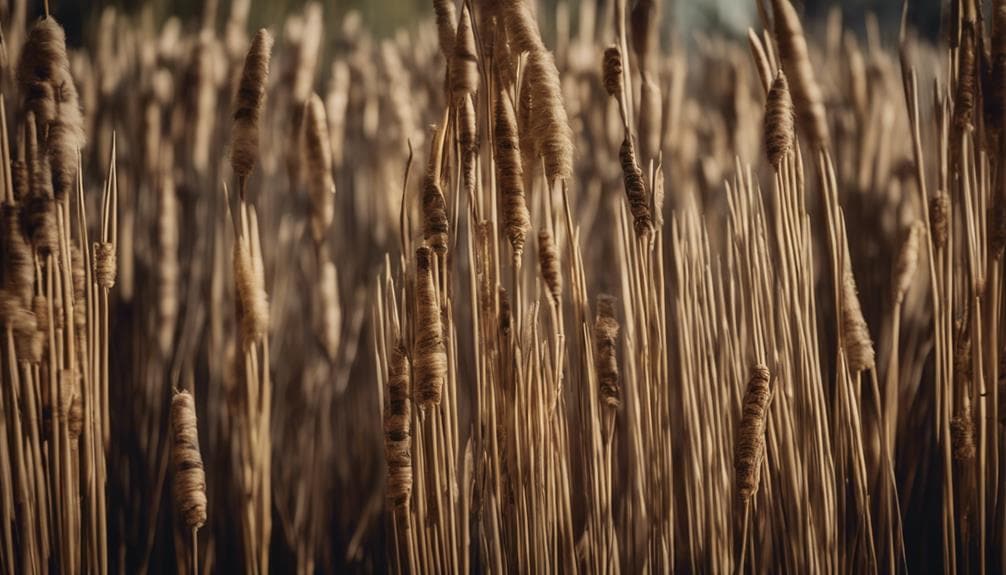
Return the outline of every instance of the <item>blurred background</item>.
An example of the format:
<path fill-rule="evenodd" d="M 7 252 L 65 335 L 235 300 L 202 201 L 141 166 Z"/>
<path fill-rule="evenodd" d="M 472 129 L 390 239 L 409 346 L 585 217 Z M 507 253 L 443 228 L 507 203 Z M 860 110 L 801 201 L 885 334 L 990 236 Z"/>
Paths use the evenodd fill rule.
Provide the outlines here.
<path fill-rule="evenodd" d="M 224 14 L 231 0 L 124 0 L 85 2 L 52 0 L 49 5 L 61 16 L 72 44 L 80 42 L 86 29 L 93 29 L 103 8 L 111 5 L 133 15 L 143 15 L 158 24 L 173 14 L 186 22 L 202 13 L 207 1 L 217 3 Z M 666 40 L 675 29 L 679 34 L 699 30 L 708 33 L 740 34 L 757 18 L 754 0 L 664 0 L 667 15 L 663 22 Z M 414 28 L 421 20 L 433 17 L 430 0 L 341 0 L 326 3 L 325 12 L 328 23 L 341 22 L 345 14 L 352 11 L 358 12 L 365 27 L 377 35 L 388 35 L 403 28 Z M 794 4 L 811 20 L 821 22 L 832 5 L 840 5 L 847 27 L 862 28 L 868 14 L 876 14 L 884 40 L 896 38 L 902 3 L 897 0 L 795 0 Z M 252 26 L 267 25 L 300 8 L 306 3 L 302 0 L 253 0 L 250 18 Z M 911 5 L 911 23 L 923 37 L 934 37 L 938 33 L 942 0 L 925 0 Z M 544 0 L 538 4 L 549 9 L 542 10 L 542 16 L 552 16 L 557 0 Z M 574 18 L 581 3 L 575 0 L 568 3 Z"/>

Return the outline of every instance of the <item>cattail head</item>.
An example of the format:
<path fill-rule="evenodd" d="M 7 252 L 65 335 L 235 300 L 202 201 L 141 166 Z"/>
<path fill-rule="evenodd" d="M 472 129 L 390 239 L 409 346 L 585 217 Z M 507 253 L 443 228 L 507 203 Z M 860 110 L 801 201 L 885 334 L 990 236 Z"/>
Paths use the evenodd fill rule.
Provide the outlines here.
<path fill-rule="evenodd" d="M 448 220 L 446 208 L 446 202 L 439 181 L 439 177 L 435 172 L 427 171 L 422 186 L 422 198 L 423 232 L 425 241 L 439 254 L 446 254 L 448 245 Z"/>
<path fill-rule="evenodd" d="M 498 323 L 500 331 L 506 339 L 509 337 L 512 327 L 512 311 L 507 290 L 502 286 L 498 286 L 499 312 L 499 316 Z"/>
<path fill-rule="evenodd" d="M 94 276 L 99 286 L 105 289 L 110 289 L 114 287 L 116 274 L 116 253 L 114 244 L 110 242 L 96 242 L 93 244 L 94 260 Z"/>
<path fill-rule="evenodd" d="M 33 83 L 42 83 L 49 84 L 50 88 L 54 88 L 63 82 L 69 71 L 69 64 L 67 59 L 64 30 L 53 17 L 46 17 L 36 21 L 29 31 L 18 62 L 17 77 L 23 96 L 31 93 Z"/>
<path fill-rule="evenodd" d="M 894 301 L 897 306 L 901 303 L 911 285 L 918 263 L 919 248 L 924 227 L 921 223 L 917 222 L 910 227 L 900 250 L 895 266 Z"/>
<path fill-rule="evenodd" d="M 455 5 L 453 0 L 434 0 L 433 4 L 438 34 L 439 46 L 442 53 L 449 61 L 456 38 L 456 25 L 457 19 Z"/>
<path fill-rule="evenodd" d="M 801 127 L 815 148 L 827 148 L 829 138 L 826 114 L 821 91 L 815 79 L 813 70 L 802 25 L 796 11 L 789 0 L 773 0 L 772 4 L 775 17 L 775 33 L 779 51 L 779 56 L 791 88 L 793 100 Z"/>
<path fill-rule="evenodd" d="M 975 28 L 973 22 L 965 22 L 961 30 L 961 38 L 958 53 L 958 67 L 957 88 L 954 100 L 954 112 L 953 116 L 954 126 L 959 130 L 963 130 L 973 124 L 973 116 L 977 95 L 977 66 Z M 959 137 L 953 137 L 952 144 L 956 151 L 960 147 Z"/>
<path fill-rule="evenodd" d="M 70 249 L 71 259 L 71 275 L 73 291 L 73 316 L 74 325 L 77 331 L 79 339 L 83 342 L 86 332 L 87 324 L 86 301 L 86 270 L 83 255 L 81 251 L 76 245 L 72 245 Z"/>
<path fill-rule="evenodd" d="M 246 239 L 238 238 L 234 245 L 233 261 L 240 320 L 243 348 L 247 349 L 262 339 L 268 329 L 269 317 L 268 301 L 266 294 L 260 265 L 256 265 Z"/>
<path fill-rule="evenodd" d="M 540 50 L 531 53 L 528 58 L 527 68 L 525 72 L 532 102 L 529 131 L 535 150 L 544 160 L 544 169 L 549 182 L 569 178 L 572 174 L 573 149 L 572 134 L 562 99 L 558 72 L 553 57 L 548 51 Z"/>
<path fill-rule="evenodd" d="M 778 169 L 783 159 L 793 149 L 794 139 L 794 117 L 793 106 L 785 74 L 780 70 L 772 84 L 767 96 L 764 125 L 764 144 L 769 161 L 774 168 Z"/>
<path fill-rule="evenodd" d="M 620 327 L 615 315 L 616 298 L 609 295 L 599 295 L 597 301 L 595 322 L 594 324 L 595 348 L 594 352 L 596 369 L 600 387 L 600 399 L 608 408 L 617 408 L 620 403 L 620 375 L 617 360 L 618 338 Z"/>
<path fill-rule="evenodd" d="M 559 253 L 551 232 L 546 228 L 542 228 L 538 233 L 539 260 L 542 277 L 548 292 L 555 304 L 559 304 L 562 291 L 562 280 Z"/>
<path fill-rule="evenodd" d="M 511 44 L 515 49 L 516 56 L 523 52 L 533 53 L 545 50 L 535 17 L 532 13 L 527 1 L 523 0 L 510 0 L 503 3 L 503 13 L 506 30 Z"/>
<path fill-rule="evenodd" d="M 752 368 L 743 400 L 742 409 L 742 418 L 737 432 L 734 457 L 735 476 L 737 492 L 741 499 L 746 501 L 756 494 L 760 483 L 760 471 L 765 449 L 765 434 L 768 403 L 771 395 L 769 370 L 765 365 L 757 364 Z"/>
<path fill-rule="evenodd" d="M 467 5 L 465 3 L 462 7 L 461 18 L 453 45 L 453 51 L 449 69 L 451 93 L 455 102 L 459 103 L 467 96 L 477 92 L 479 83 L 479 77 L 477 51 L 474 34 Z"/>
<path fill-rule="evenodd" d="M 605 89 L 609 96 L 616 98 L 621 98 L 623 93 L 623 66 L 621 52 L 617 45 L 613 44 L 604 50 L 603 61 L 603 81 Z"/>
<path fill-rule="evenodd" d="M 850 369 L 855 373 L 873 368 L 875 364 L 875 356 L 873 343 L 861 307 L 855 280 L 852 270 L 847 244 L 846 243 L 842 283 L 841 327 L 844 347 Z"/>
<path fill-rule="evenodd" d="M 515 260 L 520 260 L 523 253 L 527 234 L 531 230 L 530 215 L 527 207 L 524 187 L 522 162 L 520 152 L 515 113 L 509 97 L 505 91 L 501 91 L 496 101 L 494 118 L 496 163 L 498 184 L 501 195 L 503 223 L 512 248 Z"/>
<path fill-rule="evenodd" d="M 652 232 L 652 217 L 644 177 L 636 159 L 635 149 L 630 135 L 626 134 L 620 149 L 619 156 L 623 174 L 624 186 L 630 209 L 634 219 L 634 228 L 638 237 L 646 237 Z"/>
<path fill-rule="evenodd" d="M 183 390 L 175 393 L 171 402 L 172 456 L 175 468 L 174 483 L 174 498 L 180 514 L 183 518 L 187 527 L 194 530 L 205 524 L 207 516 L 207 506 L 205 476 L 199 445 L 195 404 L 193 397 L 188 391 Z"/>
<path fill-rule="evenodd" d="M 970 461 L 974 459 L 976 452 L 976 447 L 974 433 L 974 424 L 971 411 L 971 403 L 967 392 L 965 392 L 960 409 L 957 415 L 952 418 L 950 426 L 951 428 L 951 436 L 952 450 L 954 458 L 959 461 Z"/>
<path fill-rule="evenodd" d="M 243 181 L 251 174 L 259 154 L 259 125 L 266 93 L 273 38 L 267 30 L 261 28 L 254 37 L 245 59 L 244 66 L 234 104 L 233 126 L 230 158 L 235 175 Z"/>
<path fill-rule="evenodd" d="M 12 185 L 15 201 L 19 202 L 26 202 L 30 192 L 30 180 L 28 166 L 24 160 L 19 159 L 11 161 L 12 181 Z"/>
<path fill-rule="evenodd" d="M 334 201 L 335 187 L 331 167 L 332 156 L 324 103 L 317 94 L 312 94 L 308 101 L 306 110 L 304 139 L 311 200 L 311 224 L 313 236 L 316 242 L 321 242 L 334 220 Z"/>
<path fill-rule="evenodd" d="M 938 249 L 945 247 L 948 239 L 949 229 L 950 207 L 950 199 L 948 194 L 944 191 L 937 191 L 936 195 L 930 199 L 930 232 L 934 246 Z"/>
<path fill-rule="evenodd" d="M 416 266 L 417 272 L 416 287 L 417 307 L 416 334 L 414 356 L 414 379 L 416 387 L 416 398 L 420 406 L 424 408 L 439 405 L 442 395 L 442 389 L 447 372 L 447 357 L 440 311 L 433 273 L 433 252 L 428 246 L 420 246 L 416 252 Z"/>
<path fill-rule="evenodd" d="M 388 360 L 388 401 L 384 413 L 385 455 L 388 468 L 387 499 L 397 511 L 407 509 L 412 489 L 412 462 L 410 441 L 411 433 L 411 411 L 410 368 L 405 346 L 399 340 L 391 349 Z"/>

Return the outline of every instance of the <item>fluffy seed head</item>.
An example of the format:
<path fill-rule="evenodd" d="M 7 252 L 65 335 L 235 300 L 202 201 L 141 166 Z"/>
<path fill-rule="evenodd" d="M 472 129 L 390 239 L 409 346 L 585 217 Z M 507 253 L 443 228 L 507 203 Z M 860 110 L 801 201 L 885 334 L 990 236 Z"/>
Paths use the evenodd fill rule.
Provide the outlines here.
<path fill-rule="evenodd" d="M 407 509 L 412 489 L 412 462 L 410 441 L 411 433 L 411 404 L 409 379 L 410 373 L 409 361 L 403 344 L 400 340 L 393 346 L 388 358 L 388 401 L 384 411 L 385 454 L 388 468 L 386 495 L 388 500 L 396 510 L 403 511 Z"/>
<path fill-rule="evenodd" d="M 562 99 L 558 72 L 551 54 L 543 49 L 529 54 L 526 73 L 531 91 L 531 99 L 530 134 L 536 153 L 544 158 L 545 172 L 549 182 L 571 177 L 573 153 L 572 133 Z"/>
<path fill-rule="evenodd" d="M 778 169 L 783 159 L 793 148 L 794 136 L 794 114 L 787 81 L 784 73 L 780 70 L 772 84 L 767 96 L 764 125 L 764 143 L 769 162 L 774 168 Z"/>
<path fill-rule="evenodd" d="M 616 299 L 610 295 L 598 295 L 595 321 L 594 325 L 595 341 L 594 357 L 600 388 L 600 396 L 603 403 L 610 408 L 617 408 L 620 403 L 620 375 L 617 360 L 618 338 L 620 327 L 615 315 Z"/>
<path fill-rule="evenodd" d="M 477 51 L 474 34 L 467 5 L 463 5 L 460 24 L 458 28 L 453 46 L 453 55 L 450 61 L 450 84 L 451 92 L 455 102 L 459 103 L 465 96 L 477 93 L 479 82 L 479 77 Z"/>
<path fill-rule="evenodd" d="M 558 250 L 551 233 L 547 228 L 543 228 L 539 231 L 538 238 L 539 260 L 542 277 L 550 296 L 555 304 L 558 305 L 560 301 L 562 289 L 562 277 L 559 263 L 560 261 Z"/>
<path fill-rule="evenodd" d="M 313 236 L 316 242 L 321 242 L 334 220 L 334 201 L 335 187 L 331 166 L 331 143 L 328 136 L 327 121 L 324 104 L 318 94 L 312 94 L 308 101 L 306 110 L 304 140 L 311 201 L 311 224 Z"/>
<path fill-rule="evenodd" d="M 523 170 L 519 146 L 516 119 L 512 104 L 506 92 L 502 90 L 496 100 L 494 119 L 495 146 L 497 177 L 502 204 L 503 223 L 512 248 L 515 260 L 520 260 L 525 246 L 527 233 L 531 230 L 530 216 L 526 203 L 523 176 Z"/>
<path fill-rule="evenodd" d="M 846 243 L 845 250 L 845 263 L 843 267 L 842 292 L 841 326 L 845 351 L 850 368 L 854 373 L 874 368 L 875 362 L 875 356 L 873 343 L 862 310 Z"/>
<path fill-rule="evenodd" d="M 95 242 L 93 246 L 94 258 L 94 276 L 99 286 L 105 289 L 111 289 L 115 285 L 116 267 L 116 253 L 114 244 L 110 242 Z"/>
<path fill-rule="evenodd" d="M 919 252 L 919 248 L 924 231 L 924 227 L 919 221 L 910 227 L 900 250 L 895 266 L 894 300 L 896 305 L 901 303 L 910 287 L 917 268 Z"/>
<path fill-rule="evenodd" d="M 828 148 L 829 137 L 826 113 L 820 88 L 815 79 L 813 70 L 802 25 L 796 11 L 789 0 L 772 0 L 773 10 L 775 17 L 775 33 L 778 46 L 780 59 L 789 81 L 793 100 L 802 129 L 806 134 L 814 147 L 819 149 Z"/>
<path fill-rule="evenodd" d="M 938 191 L 934 197 L 930 199 L 930 231 L 933 240 L 934 246 L 938 249 L 945 247 L 948 239 L 950 211 L 950 202 L 949 195 L 944 191 Z"/>
<path fill-rule="evenodd" d="M 245 241 L 239 238 L 235 242 L 234 246 L 233 261 L 237 295 L 243 347 L 247 349 L 262 339 L 268 329 L 269 317 L 268 301 L 266 294 L 260 265 L 255 265 L 251 252 Z"/>
<path fill-rule="evenodd" d="M 416 281 L 417 317 L 414 359 L 414 372 L 416 388 L 416 398 L 420 406 L 424 408 L 439 405 L 442 395 L 442 389 L 447 372 L 447 357 L 440 311 L 434 281 L 432 264 L 433 252 L 428 246 L 420 246 L 416 252 L 416 260 L 417 276 Z"/>
<path fill-rule="evenodd" d="M 437 254 L 446 254 L 448 245 L 448 221 L 446 209 L 446 203 L 436 174 L 428 171 L 423 182 L 422 191 L 422 207 L 424 238 Z"/>
<path fill-rule="evenodd" d="M 207 505 L 205 475 L 199 445 L 195 404 L 192 395 L 187 391 L 183 390 L 175 393 L 171 402 L 172 456 L 175 468 L 174 483 L 174 497 L 179 512 L 189 529 L 197 529 L 206 523 L 207 515 Z"/>
<path fill-rule="evenodd" d="M 239 179 L 245 179 L 251 174 L 259 154 L 259 125 L 266 93 L 273 38 L 267 30 L 261 28 L 254 37 L 245 59 L 243 70 L 234 103 L 233 126 L 230 160 L 235 174 Z"/>
<path fill-rule="evenodd" d="M 756 494 L 760 483 L 760 471 L 765 449 L 765 434 L 768 403 L 771 395 L 769 370 L 765 365 L 757 364 L 752 367 L 742 405 L 743 411 L 735 445 L 734 462 L 737 493 L 742 500 L 746 501 Z"/>
<path fill-rule="evenodd" d="M 438 37 L 440 49 L 445 58 L 449 60 L 456 37 L 456 25 L 457 19 L 455 5 L 453 0 L 434 0 L 433 5 L 438 33 Z"/>
<path fill-rule="evenodd" d="M 634 219 L 634 228 L 638 237 L 646 237 L 652 232 L 652 218 L 643 175 L 636 159 L 635 150 L 631 137 L 627 134 L 621 146 L 619 155 L 623 174 L 624 185 L 630 209 Z"/>
<path fill-rule="evenodd" d="M 603 59 L 603 81 L 605 89 L 609 96 L 616 98 L 621 98 L 623 91 L 623 68 L 621 52 L 617 45 L 613 44 L 605 49 Z"/>

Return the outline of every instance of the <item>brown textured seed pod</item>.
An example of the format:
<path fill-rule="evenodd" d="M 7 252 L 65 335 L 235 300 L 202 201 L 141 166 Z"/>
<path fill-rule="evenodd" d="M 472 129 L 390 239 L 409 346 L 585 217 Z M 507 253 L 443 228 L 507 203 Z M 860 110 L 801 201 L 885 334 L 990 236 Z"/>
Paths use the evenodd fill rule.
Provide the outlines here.
<path fill-rule="evenodd" d="M 796 11 L 789 0 L 772 0 L 773 12 L 775 16 L 775 32 L 779 53 L 779 57 L 788 79 L 801 128 L 808 137 L 812 145 L 818 149 L 827 149 L 829 137 L 826 113 L 820 88 L 815 79 L 813 70 L 802 25 Z"/>
<path fill-rule="evenodd" d="M 752 368 L 743 400 L 742 409 L 742 417 L 738 430 L 735 444 L 734 463 L 737 494 L 742 500 L 747 501 L 757 493 L 760 481 L 760 472 L 765 449 L 765 434 L 768 403 L 771 395 L 770 382 L 771 376 L 767 366 L 757 363 Z"/>
<path fill-rule="evenodd" d="M 448 245 L 448 221 L 446 209 L 446 203 L 436 174 L 428 171 L 424 179 L 422 187 L 422 206 L 424 239 L 437 254 L 446 254 Z"/>
<path fill-rule="evenodd" d="M 188 391 L 183 390 L 175 393 L 171 402 L 172 455 L 175 471 L 173 492 L 178 511 L 183 518 L 187 527 L 194 530 L 204 525 L 207 518 L 207 505 L 205 475 L 199 445 L 195 403 L 193 397 Z"/>
<path fill-rule="evenodd" d="M 416 286 L 417 310 L 415 348 L 413 360 L 417 402 L 424 408 L 439 405 L 442 397 L 442 389 L 447 372 L 447 357 L 440 311 L 434 281 L 432 265 L 433 252 L 426 245 L 416 249 L 416 265 L 417 271 Z"/>
<path fill-rule="evenodd" d="M 977 66 L 975 28 L 973 22 L 965 22 L 961 30 L 961 39 L 958 54 L 958 69 L 957 88 L 954 100 L 953 122 L 956 130 L 964 130 L 973 123 L 973 116 L 977 94 Z M 960 145 L 960 137 L 954 137 L 951 143 L 955 151 L 954 155 L 955 159 Z"/>
<path fill-rule="evenodd" d="M 70 249 L 71 259 L 71 274 L 73 293 L 73 320 L 78 340 L 82 345 L 85 340 L 87 325 L 86 294 L 86 270 L 83 255 L 77 246 L 73 245 Z"/>
<path fill-rule="evenodd" d="M 512 328 L 512 311 L 507 290 L 502 286 L 498 286 L 499 312 L 499 320 L 498 318 L 500 332 L 503 334 L 504 338 L 508 338 Z"/>
<path fill-rule="evenodd" d="M 15 201 L 20 203 L 26 201 L 30 193 L 30 178 L 27 163 L 23 160 L 18 159 L 11 162 L 12 180 L 12 185 Z"/>
<path fill-rule="evenodd" d="M 268 301 L 264 287 L 264 279 L 261 274 L 261 267 L 254 264 L 251 252 L 244 239 L 238 238 L 234 245 L 233 261 L 238 302 L 242 344 L 244 349 L 248 349 L 260 341 L 268 329 L 269 317 Z"/>
<path fill-rule="evenodd" d="M 541 38 L 537 23 L 526 0 L 504 0 L 503 5 L 503 14 L 505 25 L 511 45 L 515 48 L 516 56 L 523 52 L 533 53 L 545 50 Z"/>
<path fill-rule="evenodd" d="M 449 60 L 456 37 L 456 26 L 457 18 L 454 0 L 434 0 L 433 3 L 436 23 L 437 27 L 440 50 L 444 57 Z"/>
<path fill-rule="evenodd" d="M 476 164 L 478 144 L 477 135 L 477 119 L 474 105 L 470 94 L 466 94 L 462 99 L 458 107 L 458 137 L 461 149 L 462 161 L 462 177 L 466 194 L 470 197 L 474 196 L 476 184 Z"/>
<path fill-rule="evenodd" d="M 449 67 L 451 93 L 455 103 L 460 103 L 464 98 L 477 92 L 479 83 L 478 61 L 476 44 L 467 4 L 464 4 L 453 47 L 453 52 Z"/>
<path fill-rule="evenodd" d="M 620 404 L 620 375 L 617 360 L 618 338 L 620 326 L 615 316 L 616 299 L 610 295 L 599 295 L 597 299 L 597 306 L 594 326 L 595 340 L 594 358 L 599 384 L 600 399 L 608 408 L 617 408 Z"/>
<path fill-rule="evenodd" d="M 111 289 L 115 283 L 117 261 L 115 247 L 111 242 L 95 242 L 93 245 L 94 261 L 94 276 L 99 286 L 105 289 Z"/>
<path fill-rule="evenodd" d="M 795 136 L 794 131 L 794 114 L 787 81 L 784 72 L 780 70 L 773 82 L 767 96 L 764 124 L 764 143 L 769 162 L 774 168 L 778 169 L 782 161 L 792 149 Z"/>
<path fill-rule="evenodd" d="M 875 363 L 875 355 L 873 343 L 861 307 L 848 249 L 846 243 L 843 272 L 842 287 L 841 327 L 842 331 L 844 348 L 850 368 L 854 373 L 874 368 Z"/>
<path fill-rule="evenodd" d="M 925 228 L 919 221 L 910 227 L 903 243 L 896 262 L 894 276 L 895 280 L 893 293 L 895 305 L 899 305 L 903 302 L 905 295 L 910 287 L 917 268 L 920 242 Z"/>
<path fill-rule="evenodd" d="M 525 75 L 530 86 L 532 104 L 529 129 L 536 153 L 544 159 L 544 169 L 549 182 L 571 177 L 573 153 L 572 133 L 562 99 L 558 72 L 551 54 L 543 49 L 529 54 Z"/>
<path fill-rule="evenodd" d="M 22 87 L 25 109 L 32 112 L 38 121 L 39 125 L 43 127 L 43 134 L 45 127 L 49 126 L 56 118 L 57 108 L 55 89 L 52 84 L 47 81 L 38 80 L 34 80 Z"/>
<path fill-rule="evenodd" d="M 951 423 L 951 438 L 953 457 L 959 461 L 970 461 L 974 459 L 976 452 L 976 447 L 974 433 L 974 424 L 971 411 L 970 400 L 965 392 L 960 409 L 957 415 L 952 418 Z"/>
<path fill-rule="evenodd" d="M 0 221 L 0 233 L 3 239 L 3 245 L 5 253 L 1 256 L 4 262 L 6 275 L 5 288 L 17 296 L 20 303 L 25 306 L 29 305 L 31 300 L 34 281 L 34 259 L 29 246 L 22 232 L 20 215 L 20 211 L 16 206 L 5 204 L 2 208 L 2 221 Z"/>
<path fill-rule="evenodd" d="M 560 267 L 560 260 L 557 247 L 551 233 L 546 227 L 539 231 L 538 236 L 539 259 L 540 269 L 545 285 L 554 303 L 559 304 L 562 291 L 562 277 Z"/>
<path fill-rule="evenodd" d="M 603 57 L 603 82 L 605 89 L 609 96 L 616 98 L 621 98 L 623 93 L 623 68 L 621 52 L 617 45 L 613 44 L 605 49 Z"/>
<path fill-rule="evenodd" d="M 58 254 L 59 244 L 56 216 L 56 204 L 53 198 L 52 182 L 47 155 L 39 153 L 36 143 L 36 125 L 33 113 L 29 111 L 25 119 L 27 156 L 30 169 L 30 179 L 29 183 L 31 192 L 28 199 L 25 203 L 23 215 L 24 221 L 24 228 L 34 248 L 42 255 Z"/>
<path fill-rule="evenodd" d="M 331 168 L 332 157 L 324 103 L 317 94 L 311 94 L 306 107 L 304 140 L 309 189 L 311 204 L 311 227 L 314 240 L 319 243 L 323 240 L 334 219 L 334 202 L 335 186 Z"/>
<path fill-rule="evenodd" d="M 245 59 L 242 73 L 235 98 L 230 159 L 235 174 L 241 181 L 250 175 L 259 156 L 259 125 L 266 93 L 273 39 L 268 30 L 260 29 L 254 37 Z"/>
<path fill-rule="evenodd" d="M 623 179 L 630 210 L 634 219 L 634 228 L 638 237 L 646 237 L 652 232 L 652 218 L 643 175 L 636 159 L 635 151 L 631 136 L 627 134 L 621 146 L 619 156 L 623 174 Z"/>
<path fill-rule="evenodd" d="M 505 91 L 501 91 L 495 104 L 494 127 L 497 177 L 502 206 L 503 224 L 512 248 L 515 261 L 520 261 L 526 242 L 526 237 L 531 228 L 530 217 L 526 202 L 523 177 L 523 168 L 520 153 L 515 113 L 509 97 Z"/>
<path fill-rule="evenodd" d="M 411 415 L 410 368 L 404 345 L 400 340 L 392 347 L 388 361 L 388 401 L 384 413 L 385 455 L 388 468 L 386 495 L 391 505 L 400 512 L 407 510 L 412 489 L 412 463 L 410 439 L 411 435 Z"/>
<path fill-rule="evenodd" d="M 930 231 L 934 245 L 938 249 L 945 247 L 948 239 L 950 211 L 950 199 L 948 194 L 943 191 L 937 191 L 936 195 L 930 199 Z"/>

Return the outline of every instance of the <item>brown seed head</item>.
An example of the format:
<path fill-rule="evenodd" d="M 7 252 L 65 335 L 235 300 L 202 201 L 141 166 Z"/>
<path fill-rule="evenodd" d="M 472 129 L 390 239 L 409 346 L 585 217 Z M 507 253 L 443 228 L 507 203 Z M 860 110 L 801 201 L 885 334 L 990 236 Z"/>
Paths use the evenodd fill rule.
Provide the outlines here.
<path fill-rule="evenodd" d="M 246 57 L 234 104 L 233 125 L 230 160 L 235 174 L 239 179 L 246 179 L 252 172 L 259 155 L 259 125 L 265 99 L 273 41 L 272 37 L 266 29 L 260 29 L 254 37 Z"/>
<path fill-rule="evenodd" d="M 474 94 L 478 91 L 479 79 L 477 49 L 467 4 L 462 7 L 461 21 L 458 27 L 453 47 L 453 56 L 450 62 L 450 87 L 453 98 L 456 103 L 460 103 L 465 96 Z"/>
<path fill-rule="evenodd" d="M 447 373 L 447 358 L 440 309 L 434 282 L 432 264 L 433 252 L 426 246 L 420 246 L 416 252 L 417 277 L 416 282 L 417 306 L 417 316 L 414 358 L 414 369 L 417 401 L 423 409 L 440 404 L 442 394 L 442 389 Z"/>
<path fill-rule="evenodd" d="M 772 84 L 767 96 L 764 126 L 765 149 L 770 163 L 774 168 L 778 169 L 784 157 L 792 151 L 795 136 L 794 129 L 794 114 L 788 86 L 784 73 L 780 70 Z"/>
<path fill-rule="evenodd" d="M 620 327 L 615 315 L 616 299 L 610 295 L 599 295 L 597 301 L 595 323 L 594 322 L 595 344 L 594 355 L 602 402 L 608 407 L 614 409 L 620 405 L 620 375 L 617 360 L 618 338 Z"/>
<path fill-rule="evenodd" d="M 546 228 L 542 228 L 539 232 L 538 237 L 539 260 L 542 277 L 550 296 L 556 305 L 560 303 L 562 288 L 562 277 L 560 267 L 560 259 L 557 247 L 550 231 Z"/>
<path fill-rule="evenodd" d="M 919 251 L 922 236 L 925 232 L 924 227 L 921 222 L 917 222 L 910 227 L 900 250 L 895 266 L 894 300 L 896 305 L 900 305 L 910 287 L 917 268 Z"/>
<path fill-rule="evenodd" d="M 573 154 L 572 134 L 562 99 L 558 72 L 551 53 L 543 50 L 530 53 L 525 73 L 531 89 L 530 137 L 534 143 L 534 150 L 544 159 L 545 173 L 549 182 L 571 177 Z"/>
<path fill-rule="evenodd" d="M 760 472 L 765 449 L 765 434 L 768 403 L 771 395 L 770 382 L 771 377 L 768 368 L 760 363 L 752 367 L 742 405 L 742 417 L 738 431 L 735 445 L 734 462 L 737 493 L 745 502 L 757 493 L 760 481 Z"/>
<path fill-rule="evenodd" d="M 796 11 L 789 0 L 772 0 L 773 10 L 775 17 L 775 33 L 779 51 L 779 57 L 790 84 L 793 100 L 801 127 L 815 148 L 824 149 L 828 147 L 829 135 L 825 108 L 821 91 L 815 79 L 813 70 L 802 25 Z"/>
<path fill-rule="evenodd" d="M 949 195 L 943 191 L 937 191 L 936 195 L 930 199 L 930 232 L 934 245 L 937 249 L 941 249 L 946 246 L 949 231 L 950 203 Z"/>
<path fill-rule="evenodd" d="M 412 462 L 410 441 L 411 433 L 411 417 L 410 368 L 406 350 L 402 342 L 398 341 L 391 350 L 388 361 L 388 401 L 384 411 L 385 454 L 388 468 L 386 495 L 392 506 L 401 512 L 407 509 L 412 489 Z"/>
<path fill-rule="evenodd" d="M 207 515 L 207 505 L 205 475 L 199 445 L 195 404 L 192 395 L 187 391 L 183 390 L 175 393 L 172 399 L 171 408 L 172 443 L 172 457 L 175 469 L 174 482 L 174 497 L 179 512 L 189 529 L 197 529 L 206 523 Z"/>
<path fill-rule="evenodd" d="M 621 146 L 619 155 L 623 174 L 624 185 L 630 209 L 634 219 L 634 228 L 638 237 L 648 237 L 652 230 L 652 219 L 648 197 L 642 172 L 636 160 L 635 149 L 630 135 L 627 134 Z"/>
<path fill-rule="evenodd" d="M 327 120 L 323 100 L 316 94 L 311 94 L 306 107 L 304 140 L 311 204 L 311 227 L 315 242 L 321 242 L 334 220 L 334 202 L 335 186 L 332 174 L 331 164 L 332 160 L 330 139 L 328 135 Z"/>
<path fill-rule="evenodd" d="M 502 205 L 503 223 L 513 251 L 514 259 L 519 261 L 522 256 L 527 234 L 531 230 L 530 216 L 526 203 L 524 187 L 522 162 L 520 152 L 515 113 L 506 91 L 501 91 L 496 102 L 494 119 L 495 145 L 497 176 Z"/>
<path fill-rule="evenodd" d="M 845 249 L 845 263 L 843 271 L 842 293 L 841 326 L 845 351 L 850 368 L 854 373 L 874 368 L 875 363 L 875 356 L 873 343 L 861 307 L 855 280 L 852 270 L 847 243 Z"/>
<path fill-rule="evenodd" d="M 99 286 L 105 289 L 111 289 L 115 285 L 116 267 L 116 253 L 114 244 L 110 242 L 96 242 L 93 244 L 94 260 L 94 276 Z"/>
<path fill-rule="evenodd" d="M 605 89 L 609 96 L 616 98 L 621 98 L 623 93 L 623 68 L 621 52 L 617 45 L 613 44 L 604 50 L 603 63 L 603 81 Z"/>

